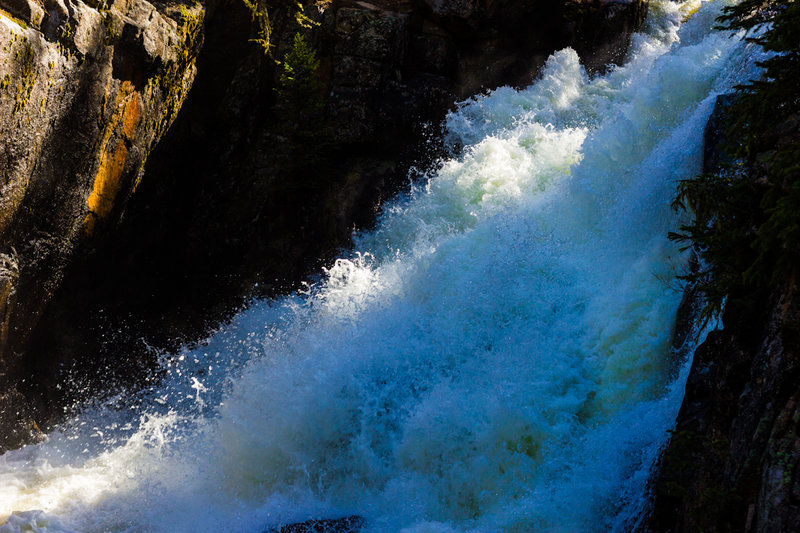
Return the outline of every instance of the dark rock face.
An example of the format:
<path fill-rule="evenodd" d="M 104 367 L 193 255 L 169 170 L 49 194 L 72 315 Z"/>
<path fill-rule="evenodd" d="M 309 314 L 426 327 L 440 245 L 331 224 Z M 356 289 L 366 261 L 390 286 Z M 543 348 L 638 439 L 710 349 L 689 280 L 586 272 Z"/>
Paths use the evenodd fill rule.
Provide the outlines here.
<path fill-rule="evenodd" d="M 800 456 L 800 393 L 797 388 L 800 371 L 797 361 L 798 338 L 800 319 L 796 303 L 785 296 L 776 298 L 764 306 L 772 311 L 762 316 L 727 317 L 726 330 L 712 332 L 696 353 L 676 429 L 665 453 L 655 487 L 656 497 L 649 531 L 741 531 L 768 532 L 797 531 L 800 524 L 800 479 L 797 472 Z"/>
<path fill-rule="evenodd" d="M 32 366 L 26 352 L 33 330 L 50 301 L 78 247 L 94 240 L 95 235 L 123 204 L 140 176 L 147 155 L 170 124 L 194 77 L 194 60 L 203 10 L 164 4 L 158 8 L 141 0 L 119 0 L 99 8 L 81 2 L 0 0 L 0 196 L 0 415 L 5 433 L 16 434 L 10 420 L 21 413 L 33 413 L 37 409 L 20 405 L 12 382 L 30 370 L 40 375 L 55 374 L 61 361 L 56 355 L 39 366 Z M 0 451 L 19 441 L 0 439 Z"/>
<path fill-rule="evenodd" d="M 676 429 L 662 458 L 660 470 L 654 481 L 654 507 L 648 530 L 655 532 L 791 532 L 800 530 L 800 391 L 800 311 L 793 286 L 780 287 L 746 308 L 730 306 L 723 316 L 724 329 L 711 332 L 706 340 L 696 351 Z M 706 131 L 706 170 L 714 170 L 725 157 L 720 151 L 725 139 L 721 134 L 724 114 L 731 100 L 721 97 Z"/>
<path fill-rule="evenodd" d="M 0 0 L 0 6 L 30 21 L 29 32 L 42 42 L 67 39 L 75 59 L 63 60 L 64 77 L 77 80 L 68 106 L 43 101 L 41 119 L 58 125 L 33 154 L 19 135 L 0 137 L 0 164 L 0 177 L 9 184 L 0 211 L 0 233 L 8 266 L 0 272 L 0 337 L 6 341 L 0 368 L 37 409 L 41 426 L 81 393 L 125 384 L 154 362 L 145 344 L 162 348 L 200 337 L 252 295 L 265 296 L 290 289 L 346 244 L 353 229 L 371 225 L 380 202 L 405 184 L 412 161 L 423 167 L 437 157 L 435 140 L 441 120 L 456 100 L 502 84 L 527 85 L 552 51 L 573 45 L 593 71 L 623 56 L 630 34 L 645 17 L 644 0 L 543 3 L 472 0 L 333 0 L 321 11 L 309 2 L 304 9 L 319 25 L 303 30 L 287 10 L 272 9 L 272 58 L 252 39 L 259 31 L 241 0 L 209 0 L 189 10 L 181 1 L 47 2 Z M 280 94 L 281 65 L 297 31 L 303 33 L 319 57 L 319 108 L 299 109 Z M 16 78 L 24 81 L 24 58 L 12 63 Z M 165 22 L 165 30 L 156 33 L 157 24 L 136 23 L 143 17 Z M 4 98 L 0 117 L 17 116 L 11 113 Z M 47 65 L 36 47 L 35 63 Z M 177 55 L 164 56 L 163 43 Z M 20 188 L 30 174 L 30 190 Z"/>
<path fill-rule="evenodd" d="M 374 2 L 333 2 L 323 18 L 318 40 L 320 52 L 330 61 L 330 108 L 342 128 L 337 132 L 343 139 L 378 144 L 385 138 L 397 141 L 397 136 L 412 130 L 412 120 L 439 120 L 452 102 L 501 85 L 524 85 L 532 81 L 547 58 L 553 51 L 569 46 L 575 48 L 590 71 L 602 70 L 606 65 L 623 59 L 631 36 L 645 18 L 647 3 L 637 0 L 614 2 L 588 1 L 560 1 L 534 3 L 517 0 L 420 0 L 416 2 L 395 2 L 381 0 Z"/>
<path fill-rule="evenodd" d="M 735 100 L 734 94 L 725 94 L 717 97 L 714 109 L 711 115 L 704 131 L 703 173 L 711 173 L 717 171 L 724 165 L 732 162 L 723 149 L 728 140 L 725 134 L 725 120 L 726 112 Z"/>

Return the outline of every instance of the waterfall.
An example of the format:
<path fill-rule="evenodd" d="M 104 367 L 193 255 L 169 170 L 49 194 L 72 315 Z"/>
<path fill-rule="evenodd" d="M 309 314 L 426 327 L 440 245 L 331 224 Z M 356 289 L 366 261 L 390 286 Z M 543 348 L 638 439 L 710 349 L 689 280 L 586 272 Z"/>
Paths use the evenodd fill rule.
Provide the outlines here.
<path fill-rule="evenodd" d="M 41 443 L 0 456 L 0 530 L 63 532 L 256 532 L 312 518 L 364 516 L 366 532 L 627 531 L 647 505 L 647 479 L 680 406 L 688 361 L 676 372 L 669 341 L 682 291 L 675 281 L 687 259 L 665 236 L 682 222 L 670 207 L 677 181 L 700 171 L 703 129 L 717 96 L 754 75 L 758 49 L 710 28 L 726 3 L 652 1 L 646 27 L 634 37 L 627 62 L 602 76 L 588 77 L 571 48 L 552 54 L 537 81 L 523 91 L 505 87 L 462 103 L 447 119 L 447 139 L 455 154 L 428 177 L 385 207 L 375 230 L 356 236 L 353 255 L 338 260 L 303 292 L 272 301 L 255 301 L 199 347 L 163 357 L 164 379 L 132 400 L 124 395 L 85 409 Z"/>

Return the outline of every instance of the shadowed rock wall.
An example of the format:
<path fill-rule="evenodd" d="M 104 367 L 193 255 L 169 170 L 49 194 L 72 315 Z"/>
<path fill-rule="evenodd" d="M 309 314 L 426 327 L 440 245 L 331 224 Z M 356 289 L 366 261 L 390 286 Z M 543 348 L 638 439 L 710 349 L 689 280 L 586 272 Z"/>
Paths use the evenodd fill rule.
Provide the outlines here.
<path fill-rule="evenodd" d="M 768 294 L 760 294 L 749 305 L 729 304 L 723 315 L 724 328 L 713 331 L 696 351 L 676 427 L 653 482 L 654 506 L 648 532 L 748 532 L 771 533 L 800 531 L 800 369 L 800 307 L 797 302 L 795 279 L 776 287 Z M 730 161 L 725 152 L 725 113 L 732 99 L 723 95 L 719 99 L 706 131 L 704 172 L 718 172 L 719 165 Z M 776 125 L 772 145 L 798 139 L 800 135 L 799 120 L 795 117 Z M 758 179 L 766 169 L 756 170 L 740 179 Z"/>
<path fill-rule="evenodd" d="M 7 410 L 2 398 L 16 397 L 11 382 L 25 362 L 26 348 L 37 322 L 48 305 L 78 247 L 93 240 L 96 232 L 120 209 L 140 178 L 149 152 L 170 125 L 195 76 L 194 57 L 200 43 L 203 9 L 174 3 L 154 5 L 140 0 L 119 0 L 111 2 L 0 0 L 0 412 Z M 35 370 L 43 375 L 57 373 L 58 360 Z"/>

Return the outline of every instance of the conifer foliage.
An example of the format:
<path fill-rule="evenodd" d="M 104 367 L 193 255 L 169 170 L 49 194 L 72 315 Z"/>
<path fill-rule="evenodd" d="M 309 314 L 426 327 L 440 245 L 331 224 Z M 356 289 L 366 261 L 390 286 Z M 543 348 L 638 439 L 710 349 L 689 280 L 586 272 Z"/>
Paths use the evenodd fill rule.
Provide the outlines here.
<path fill-rule="evenodd" d="M 315 52 L 301 34 L 297 33 L 294 37 L 293 45 L 284 57 L 278 91 L 279 98 L 296 113 L 317 111 L 322 105 L 320 94 L 322 84 L 317 74 L 319 63 Z"/>
<path fill-rule="evenodd" d="M 795 0 L 746 0 L 727 8 L 719 20 L 724 28 L 747 31 L 748 39 L 774 54 L 761 64 L 765 73 L 760 80 L 738 87 L 737 98 L 727 112 L 726 151 L 732 161 L 713 173 L 681 181 L 674 207 L 683 208 L 693 211 L 694 221 L 669 236 L 693 247 L 701 259 L 700 269 L 682 278 L 694 283 L 706 298 L 705 319 L 718 314 L 727 300 L 730 305 L 748 305 L 774 288 L 793 291 L 800 258 L 800 3 Z"/>

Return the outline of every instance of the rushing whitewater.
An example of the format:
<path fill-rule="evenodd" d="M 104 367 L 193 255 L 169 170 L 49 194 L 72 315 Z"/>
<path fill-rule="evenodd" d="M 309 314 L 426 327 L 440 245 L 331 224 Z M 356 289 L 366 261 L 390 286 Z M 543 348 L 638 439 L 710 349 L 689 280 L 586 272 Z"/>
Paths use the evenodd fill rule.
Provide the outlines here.
<path fill-rule="evenodd" d="M 354 255 L 336 262 L 313 288 L 283 300 L 255 302 L 199 348 L 164 358 L 167 380 L 131 402 L 121 398 L 90 408 L 40 444 L 0 456 L 0 524 L 0 531 L 121 532 L 257 532 L 305 519 L 361 515 L 369 532 L 496 532 L 629 530 L 645 507 L 647 478 L 679 407 L 687 364 L 674 361 L 669 339 L 681 293 L 673 279 L 687 260 L 665 236 L 681 222 L 670 207 L 677 180 L 699 172 L 703 129 L 717 95 L 755 74 L 755 51 L 737 39 L 711 30 L 722 3 L 698 5 L 652 0 L 647 28 L 635 37 L 627 63 L 602 77 L 588 78 L 572 49 L 553 54 L 536 83 L 521 92 L 505 87 L 462 104 L 447 120 L 448 142 L 463 148 L 426 181 L 386 207 L 376 230 L 357 237 Z"/>

